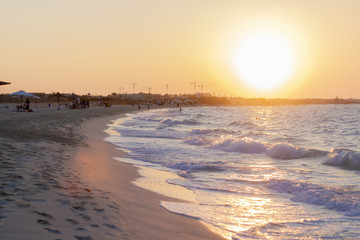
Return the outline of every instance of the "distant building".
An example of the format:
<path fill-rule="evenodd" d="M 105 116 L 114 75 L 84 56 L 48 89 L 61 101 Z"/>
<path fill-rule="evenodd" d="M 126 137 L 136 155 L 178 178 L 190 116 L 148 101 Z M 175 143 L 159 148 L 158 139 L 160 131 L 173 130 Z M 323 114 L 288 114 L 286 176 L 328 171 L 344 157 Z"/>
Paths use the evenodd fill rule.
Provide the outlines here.
<path fill-rule="evenodd" d="M 29 94 L 32 94 L 38 97 L 43 98 L 46 96 L 46 93 L 42 92 L 32 92 Z"/>
<path fill-rule="evenodd" d="M 210 93 L 196 93 L 195 97 L 196 95 L 196 98 L 208 97 L 212 97 L 212 94 Z"/>

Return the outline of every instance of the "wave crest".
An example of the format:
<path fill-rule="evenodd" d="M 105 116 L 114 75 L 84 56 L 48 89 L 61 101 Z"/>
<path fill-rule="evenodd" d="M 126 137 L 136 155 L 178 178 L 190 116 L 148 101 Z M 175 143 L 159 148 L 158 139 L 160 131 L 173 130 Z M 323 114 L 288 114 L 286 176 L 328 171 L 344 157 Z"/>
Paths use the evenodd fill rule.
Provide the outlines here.
<path fill-rule="evenodd" d="M 332 210 L 341 211 L 346 211 L 347 215 L 356 216 L 360 216 L 360 191 L 356 191 L 345 189 L 331 187 L 314 184 L 303 182 L 296 182 L 288 180 L 271 180 L 267 186 L 269 189 L 277 191 L 277 192 L 286 193 L 293 195 L 290 199 L 295 202 L 301 202 L 311 204 L 320 205 Z"/>
<path fill-rule="evenodd" d="M 230 152 L 251 153 L 262 153 L 266 151 L 266 147 L 264 143 L 257 142 L 252 139 L 248 138 L 237 139 L 231 136 L 224 136 L 219 139 L 215 141 L 211 144 L 211 148 Z"/>
<path fill-rule="evenodd" d="M 191 145 L 196 145 L 200 146 L 207 145 L 211 142 L 210 141 L 205 139 L 206 138 L 196 137 L 189 137 L 185 139 L 184 142 Z"/>
<path fill-rule="evenodd" d="M 196 129 L 192 129 L 188 132 L 192 135 L 199 135 L 214 134 L 212 133 L 219 134 L 228 134 L 232 132 L 225 129 L 216 129 L 200 128 L 194 128 Z"/>
<path fill-rule="evenodd" d="M 306 157 L 307 152 L 305 149 L 293 146 L 292 144 L 284 143 L 278 143 L 273 145 L 267 150 L 267 154 L 272 157 L 274 158 L 283 159 L 298 159 Z"/>
<path fill-rule="evenodd" d="M 182 121 L 172 119 L 168 118 L 164 119 L 159 122 L 162 124 L 171 125 L 175 125 L 182 124 Z"/>
<path fill-rule="evenodd" d="M 173 169 L 181 170 L 180 171 L 183 175 L 187 175 L 190 173 L 201 171 L 208 171 L 212 172 L 223 171 L 225 170 L 223 166 L 224 164 L 225 163 L 219 161 L 217 162 L 212 162 L 208 163 L 204 162 L 196 162 L 198 163 L 192 162 L 179 162 L 174 164 L 170 164 L 166 166 Z"/>
<path fill-rule="evenodd" d="M 324 164 L 332 166 L 337 166 L 352 169 L 360 170 L 360 152 L 348 150 L 346 149 L 333 149 L 328 155 L 329 158 L 324 162 Z"/>

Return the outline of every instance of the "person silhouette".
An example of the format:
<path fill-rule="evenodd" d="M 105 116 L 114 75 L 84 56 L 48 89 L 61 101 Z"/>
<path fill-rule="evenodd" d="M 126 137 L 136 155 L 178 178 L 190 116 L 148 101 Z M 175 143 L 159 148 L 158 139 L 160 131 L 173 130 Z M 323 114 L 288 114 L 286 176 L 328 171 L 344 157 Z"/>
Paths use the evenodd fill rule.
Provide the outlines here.
<path fill-rule="evenodd" d="M 28 110 L 30 109 L 30 102 L 29 98 L 27 98 L 25 104 L 25 110 L 29 111 Z"/>

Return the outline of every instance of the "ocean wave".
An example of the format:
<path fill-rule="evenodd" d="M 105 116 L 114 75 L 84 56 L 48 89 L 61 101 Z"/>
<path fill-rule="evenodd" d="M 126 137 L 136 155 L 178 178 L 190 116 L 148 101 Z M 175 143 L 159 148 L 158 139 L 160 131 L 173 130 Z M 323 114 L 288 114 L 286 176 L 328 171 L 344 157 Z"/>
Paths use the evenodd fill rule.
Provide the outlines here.
<path fill-rule="evenodd" d="M 170 118 L 167 118 L 160 121 L 161 124 L 171 125 L 175 125 L 182 124 L 183 122 L 179 120 L 175 120 Z"/>
<path fill-rule="evenodd" d="M 254 139 L 246 138 L 238 139 L 231 136 L 222 136 L 221 138 L 213 142 L 210 147 L 214 149 L 216 149 L 225 151 L 230 152 L 251 153 L 264 153 L 267 149 L 265 144 L 252 140 Z"/>
<path fill-rule="evenodd" d="M 272 145 L 268 148 L 266 154 L 276 159 L 281 159 L 286 160 L 297 159 L 313 157 L 317 157 L 326 155 L 328 152 L 320 150 L 314 149 L 307 149 L 298 147 L 293 145 L 289 143 L 277 143 Z"/>
<path fill-rule="evenodd" d="M 158 131 L 150 130 L 147 131 L 143 130 L 123 129 L 116 129 L 118 133 L 120 133 L 122 137 L 141 138 L 159 138 L 178 139 L 182 139 L 184 136 L 180 133 L 175 131 L 167 130 Z"/>
<path fill-rule="evenodd" d="M 237 138 L 230 135 L 225 135 L 227 136 L 222 136 L 218 139 L 212 142 L 209 146 L 210 148 L 230 152 L 246 153 L 257 154 L 265 154 L 273 158 L 286 160 L 313 157 L 322 156 L 327 154 L 327 152 L 319 150 L 313 149 L 306 149 L 295 146 L 289 143 L 279 143 L 271 144 L 259 142 L 247 137 L 243 138 Z M 203 144 L 197 144 L 200 145 L 206 145 L 205 141 Z"/>
<path fill-rule="evenodd" d="M 232 186 L 221 185 L 217 185 L 212 182 L 204 181 L 190 181 L 187 179 L 169 179 L 168 178 L 167 183 L 181 186 L 190 189 L 194 190 L 194 189 L 198 190 L 202 190 L 216 192 L 235 193 L 239 193 L 239 189 L 237 189 Z M 216 205 L 219 206 L 219 204 Z"/>
<path fill-rule="evenodd" d="M 250 179 L 242 178 L 244 179 L 238 178 L 236 179 L 225 179 L 225 181 L 229 182 L 242 183 L 254 185 L 261 185 L 266 184 L 270 181 L 267 179 Z"/>
<path fill-rule="evenodd" d="M 184 120 L 182 123 L 185 125 L 196 125 L 200 124 L 200 122 L 194 119 L 186 119 L 188 120 Z"/>
<path fill-rule="evenodd" d="M 192 135 L 198 135 L 215 134 L 227 134 L 231 133 L 231 131 L 224 129 L 216 129 L 202 128 L 198 128 L 196 129 L 192 129 L 188 132 Z"/>
<path fill-rule="evenodd" d="M 225 163 L 220 161 L 216 161 L 218 162 L 179 162 L 172 164 L 167 164 L 166 167 L 179 170 L 183 176 L 187 176 L 191 173 L 201 171 L 210 171 L 214 172 L 218 171 L 222 171 L 226 170 L 224 166 Z"/>
<path fill-rule="evenodd" d="M 204 114 L 198 113 L 194 115 L 194 118 L 200 118 L 207 117 L 209 116 Z"/>
<path fill-rule="evenodd" d="M 193 119 L 179 120 L 174 119 L 170 118 L 166 118 L 162 120 L 161 119 L 160 123 L 166 125 L 182 125 L 180 124 L 189 125 L 196 125 L 200 123 L 198 121 Z"/>
<path fill-rule="evenodd" d="M 306 156 L 307 152 L 305 149 L 294 146 L 292 144 L 286 143 L 278 143 L 273 145 L 267 150 L 267 154 L 272 157 L 274 158 L 281 159 L 298 159 L 303 158 Z"/>
<path fill-rule="evenodd" d="M 201 137 L 189 137 L 185 139 L 184 142 L 190 145 L 196 145 L 200 146 L 207 145 L 211 143 L 211 141 Z"/>
<path fill-rule="evenodd" d="M 324 162 L 325 165 L 336 166 L 350 169 L 359 170 L 360 170 L 360 152 L 350 150 L 346 149 L 333 149 L 328 155 L 329 158 Z"/>
<path fill-rule="evenodd" d="M 271 181 L 267 184 L 267 188 L 278 192 L 285 193 L 293 195 L 290 199 L 295 202 L 299 202 L 324 206 L 325 208 L 338 211 L 345 211 L 347 215 L 354 216 L 360 216 L 360 191 L 332 187 L 303 182 L 296 182 L 288 180 L 269 180 Z"/>
<path fill-rule="evenodd" d="M 161 120 L 157 117 L 155 116 L 149 116 L 151 117 L 145 116 L 135 116 L 134 119 L 137 120 L 148 122 L 158 122 Z"/>
<path fill-rule="evenodd" d="M 203 135 L 211 133 L 214 131 L 211 129 L 202 128 L 200 129 L 192 129 L 188 132 L 190 132 L 190 134 L 198 135 L 205 134 Z"/>
<path fill-rule="evenodd" d="M 228 125 L 231 126 L 239 126 L 253 128 L 257 127 L 259 126 L 254 123 L 249 121 L 233 121 Z"/>

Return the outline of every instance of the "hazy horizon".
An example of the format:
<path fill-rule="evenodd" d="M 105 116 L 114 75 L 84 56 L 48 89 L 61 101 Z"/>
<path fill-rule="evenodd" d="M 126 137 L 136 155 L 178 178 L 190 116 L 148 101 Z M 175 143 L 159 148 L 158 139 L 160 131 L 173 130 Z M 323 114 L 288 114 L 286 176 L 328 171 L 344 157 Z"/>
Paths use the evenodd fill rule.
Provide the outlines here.
<path fill-rule="evenodd" d="M 353 0 L 337 1 L 333 0 L 297 1 L 278 0 L 274 1 L 213 1 L 209 0 L 185 1 L 146 0 L 118 1 L 113 0 L 103 1 L 16 1 L 0 0 L 1 54 L 0 61 L 1 67 L 0 80 L 12 83 L 1 88 L 1 93 L 9 93 L 21 90 L 32 92 L 75 92 L 81 94 L 87 93 L 105 95 L 115 92 L 133 93 L 133 83 L 137 83 L 134 92 L 148 92 L 151 87 L 151 93 L 172 94 L 201 92 L 201 84 L 204 92 L 230 96 L 281 98 L 360 98 L 360 67 L 360 34 L 359 21 L 360 1 Z M 267 69 L 257 63 L 263 59 L 257 55 L 253 65 L 246 65 L 246 69 L 253 68 L 256 73 L 264 71 L 264 75 L 256 77 L 273 81 L 268 87 L 262 89 L 263 83 L 252 85 L 253 73 L 247 74 L 236 62 L 244 58 L 246 63 L 251 62 L 249 55 L 258 54 L 255 49 L 272 39 L 279 40 L 260 51 L 264 52 L 280 43 L 279 49 L 271 49 L 267 64 L 279 59 L 283 51 L 280 67 L 274 76 L 270 76 L 277 65 L 271 66 Z M 253 36 L 261 36 L 259 45 L 246 45 L 246 39 L 251 39 L 251 44 L 259 39 Z M 275 83 L 277 75 L 284 78 L 283 82 Z M 251 53 L 243 55 L 245 45 Z M 290 62 L 292 66 L 284 66 Z M 198 84 L 194 91 L 194 83 Z"/>

